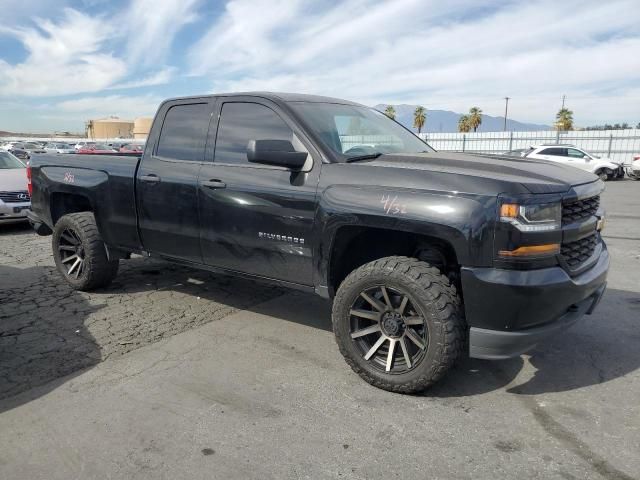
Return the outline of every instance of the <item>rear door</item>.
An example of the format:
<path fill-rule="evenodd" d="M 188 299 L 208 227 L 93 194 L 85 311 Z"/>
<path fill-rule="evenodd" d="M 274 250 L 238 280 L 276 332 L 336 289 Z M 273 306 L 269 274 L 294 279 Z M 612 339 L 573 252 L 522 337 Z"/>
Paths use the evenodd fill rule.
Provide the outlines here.
<path fill-rule="evenodd" d="M 273 102 L 255 97 L 220 98 L 216 111 L 219 121 L 212 163 L 205 164 L 201 170 L 199 184 L 199 197 L 201 217 L 201 240 L 204 263 L 211 265 L 246 273 L 307 285 L 312 285 L 312 232 L 316 201 L 316 193 L 321 161 L 304 135 Z M 259 139 L 290 140 L 296 150 L 310 152 L 303 172 L 298 172 L 282 167 L 262 165 L 248 162 L 246 151 L 249 140 Z"/>
<path fill-rule="evenodd" d="M 148 251 L 168 257 L 202 263 L 199 235 L 198 196 L 198 174 L 204 160 L 206 141 L 214 100 L 207 98 L 169 102 L 163 105 L 157 114 L 141 164 L 137 174 L 136 187 L 140 233 L 144 248 Z"/>
<path fill-rule="evenodd" d="M 547 160 L 565 164 L 567 163 L 567 149 L 562 147 L 550 147 L 544 149 L 538 153 L 537 157 Z"/>

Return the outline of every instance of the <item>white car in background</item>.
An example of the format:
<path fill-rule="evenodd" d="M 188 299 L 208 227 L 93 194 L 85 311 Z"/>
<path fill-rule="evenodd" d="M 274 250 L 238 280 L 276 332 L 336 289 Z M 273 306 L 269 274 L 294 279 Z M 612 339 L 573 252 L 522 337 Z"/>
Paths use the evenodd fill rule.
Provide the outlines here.
<path fill-rule="evenodd" d="M 573 166 L 591 172 L 599 176 L 604 181 L 624 177 L 624 171 L 623 165 L 608 158 L 603 158 L 590 154 L 579 148 L 572 145 L 552 144 L 545 144 L 534 147 L 522 156 L 530 158 L 546 160 Z"/>
<path fill-rule="evenodd" d="M 76 151 L 81 149 L 85 148 L 90 145 L 94 145 L 97 143 L 95 142 L 85 141 L 81 141 L 77 143 L 76 143 L 74 147 Z"/>
<path fill-rule="evenodd" d="M 21 142 L 12 141 L 8 142 L 5 142 L 0 148 L 1 148 L 6 151 L 8 151 L 14 149 L 24 149 L 24 142 Z"/>
<path fill-rule="evenodd" d="M 65 154 L 76 153 L 76 149 L 72 146 L 64 143 L 47 143 L 44 148 L 47 153 L 58 153 Z"/>
<path fill-rule="evenodd" d="M 628 176 L 636 180 L 640 180 L 640 154 L 636 155 L 635 154 L 631 163 L 625 165 Z"/>
<path fill-rule="evenodd" d="M 31 205 L 31 200 L 28 192 L 26 170 L 26 166 L 17 158 L 7 151 L 0 150 L 0 224 L 5 223 L 27 220 L 27 213 Z"/>

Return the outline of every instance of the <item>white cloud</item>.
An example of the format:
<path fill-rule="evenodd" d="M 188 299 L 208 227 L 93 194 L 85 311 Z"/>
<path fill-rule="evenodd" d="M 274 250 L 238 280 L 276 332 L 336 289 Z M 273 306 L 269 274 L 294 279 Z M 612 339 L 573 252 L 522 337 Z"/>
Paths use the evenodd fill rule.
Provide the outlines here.
<path fill-rule="evenodd" d="M 640 81 L 640 34 L 637 29 L 640 19 L 637 0 L 614 0 L 606 3 L 577 1 L 500 2 L 479 4 L 470 0 L 451 2 L 401 0 L 382 2 L 370 0 L 349 0 L 333 6 L 325 5 L 310 7 L 306 3 L 233 0 L 227 4 L 225 12 L 188 52 L 192 73 L 213 77 L 213 91 L 262 90 L 289 90 L 330 95 L 358 100 L 365 103 L 421 103 L 433 108 L 464 110 L 477 103 L 488 114 L 501 115 L 506 94 L 513 98 L 511 105 L 514 118 L 548 123 L 552 120 L 562 94 L 567 94 L 577 119 L 585 124 L 599 122 L 605 117 L 637 123 L 640 99 L 630 96 L 629 90 Z M 614 102 L 602 102 L 603 95 Z"/>
<path fill-rule="evenodd" d="M 161 69 L 141 78 L 117 84 L 108 88 L 112 89 L 128 89 L 167 84 L 175 77 L 176 69 L 175 67 L 165 67 Z"/>
<path fill-rule="evenodd" d="M 130 6 L 124 13 L 119 23 L 127 37 L 127 56 L 129 61 L 133 63 L 141 63 L 145 65 L 155 65 L 166 57 L 176 34 L 186 25 L 194 21 L 197 17 L 195 11 L 200 0 L 132 0 Z"/>
<path fill-rule="evenodd" d="M 111 54 L 102 52 L 104 44 L 111 34 L 111 25 L 101 19 L 91 17 L 72 9 L 65 9 L 63 19 L 59 22 L 43 19 L 36 20 L 38 27 L 26 28 L 11 28 L 3 27 L 1 33 L 13 35 L 22 42 L 29 55 L 22 63 L 11 65 L 0 59 L 0 95 L 42 96 L 101 90 L 126 75 L 125 63 Z"/>
<path fill-rule="evenodd" d="M 0 0 L 1 10 L 10 12 L 12 21 L 0 23 L 0 37 L 10 36 L 22 43 L 26 56 L 10 64 L 4 51 L 0 53 L 0 100 L 22 102 L 25 108 L 2 112 L 2 122 L 24 125 L 46 115 L 66 118 L 110 115 L 133 116 L 154 111 L 161 97 L 196 91 L 205 82 L 215 91 L 267 90 L 315 93 L 352 99 L 371 105 L 379 103 L 421 103 L 428 108 L 464 111 L 475 104 L 491 115 L 503 115 L 504 96 L 510 96 L 510 118 L 547 124 L 552 121 L 564 93 L 578 125 L 625 121 L 636 124 L 640 114 L 640 10 L 637 0 L 584 1 L 456 0 L 345 0 L 341 2 L 294 0 L 229 0 L 219 6 L 205 0 L 125 0 L 125 4 L 106 0 L 74 0 L 75 9 L 65 8 L 72 0 Z M 82 96 L 56 103 L 46 97 Z M 152 94 L 124 96 L 130 89 Z M 80 13 L 81 5 L 99 14 Z M 180 44 L 197 35 L 199 39 L 189 45 Z M 189 35 L 178 35 L 190 28 Z"/>
<path fill-rule="evenodd" d="M 0 96 L 16 95 L 24 97 L 65 95 L 100 91 L 111 87 L 119 89 L 158 85 L 168 82 L 173 76 L 176 68 L 162 65 L 176 34 L 188 23 L 195 19 L 195 7 L 200 0 L 184 0 L 180 2 L 165 0 L 131 0 L 130 4 L 110 19 L 105 15 L 92 16 L 71 8 L 64 8 L 54 14 L 48 11 L 50 18 L 32 17 L 32 26 L 26 27 L 19 21 L 15 27 L 6 23 L 0 27 L 0 35 L 12 36 L 21 42 L 28 54 L 24 60 L 12 65 L 0 58 Z M 25 0 L 25 4 L 19 10 L 24 13 L 36 11 L 34 0 Z M 16 0 L 9 0 L 10 4 L 18 8 Z M 102 1 L 93 1 L 92 5 L 102 5 Z M 46 5 L 40 2 L 43 12 Z"/>
<path fill-rule="evenodd" d="M 58 115 L 65 114 L 73 114 L 73 116 L 81 116 L 88 119 L 98 117 L 115 116 L 132 119 L 141 116 L 149 116 L 153 115 L 161 102 L 161 99 L 152 95 L 134 96 L 118 95 L 100 96 L 96 96 L 84 97 L 60 102 L 56 104 L 49 110 L 57 112 Z"/>

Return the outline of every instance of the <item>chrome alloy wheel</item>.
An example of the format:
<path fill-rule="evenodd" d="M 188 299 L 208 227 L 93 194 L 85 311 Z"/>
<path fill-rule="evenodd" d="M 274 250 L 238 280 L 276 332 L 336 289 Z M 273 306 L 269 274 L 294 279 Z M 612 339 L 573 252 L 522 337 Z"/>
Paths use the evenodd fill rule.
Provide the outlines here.
<path fill-rule="evenodd" d="M 417 366 L 425 356 L 429 342 L 428 330 L 423 314 L 415 307 L 406 293 L 387 286 L 375 286 L 366 289 L 359 294 L 350 308 L 350 335 L 364 359 L 378 369 L 390 374 L 400 374 L 408 372 Z"/>
<path fill-rule="evenodd" d="M 85 267 L 85 252 L 80 237 L 72 229 L 66 228 L 62 233 L 59 239 L 58 252 L 61 264 L 64 266 L 66 274 L 71 277 L 79 278 Z"/>

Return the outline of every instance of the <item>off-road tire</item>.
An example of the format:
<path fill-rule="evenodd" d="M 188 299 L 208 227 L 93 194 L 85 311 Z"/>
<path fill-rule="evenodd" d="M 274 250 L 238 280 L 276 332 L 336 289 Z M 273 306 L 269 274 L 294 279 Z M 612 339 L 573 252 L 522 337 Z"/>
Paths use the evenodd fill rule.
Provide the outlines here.
<path fill-rule="evenodd" d="M 104 287 L 110 284 L 117 274 L 119 263 L 118 259 L 112 260 L 108 259 L 104 243 L 97 227 L 94 215 L 90 212 L 80 212 L 66 215 L 60 218 L 53 229 L 52 242 L 53 254 L 57 268 L 62 277 L 76 290 L 88 291 Z M 84 264 L 81 274 L 77 277 L 66 273 L 69 267 L 62 262 L 60 247 L 62 233 L 70 230 L 75 233 L 81 244 L 84 257 Z"/>
<path fill-rule="evenodd" d="M 366 264 L 351 272 L 341 284 L 334 299 L 332 313 L 333 328 L 338 346 L 346 361 L 356 373 L 369 383 L 381 389 L 401 393 L 415 393 L 425 390 L 441 379 L 463 354 L 466 344 L 467 330 L 462 311 L 461 302 L 455 287 L 438 269 L 414 258 L 395 256 L 380 259 Z M 364 359 L 351 337 L 350 328 L 350 309 L 360 293 L 367 289 L 378 285 L 405 291 L 423 312 L 430 340 L 423 358 L 413 369 L 401 374 L 390 374 L 375 368 L 370 361 Z"/>

